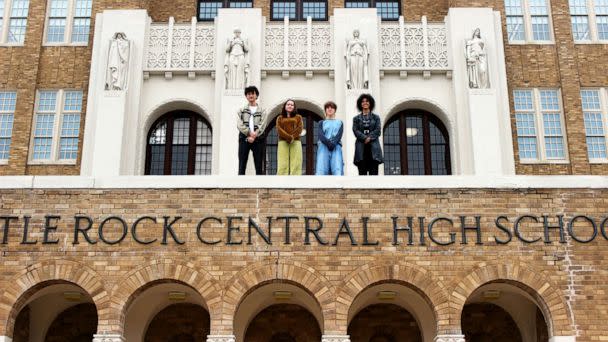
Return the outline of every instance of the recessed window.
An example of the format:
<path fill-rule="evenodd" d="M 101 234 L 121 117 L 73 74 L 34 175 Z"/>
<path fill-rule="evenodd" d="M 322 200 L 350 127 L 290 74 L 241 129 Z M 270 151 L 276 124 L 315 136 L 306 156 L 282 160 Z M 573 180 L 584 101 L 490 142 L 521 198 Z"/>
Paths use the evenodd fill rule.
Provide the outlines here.
<path fill-rule="evenodd" d="M 519 157 L 521 162 L 562 162 L 566 161 L 565 139 L 562 108 L 561 104 L 559 91 L 555 89 L 527 89 L 523 90 L 515 90 L 513 94 L 515 114 L 517 130 L 517 141 L 519 149 Z"/>
<path fill-rule="evenodd" d="M 86 45 L 88 42 L 91 20 L 92 4 L 92 0 L 49 0 L 49 6 L 47 12 L 47 17 L 45 37 L 46 44 L 81 44 Z"/>
<path fill-rule="evenodd" d="M 37 92 L 36 111 L 34 123 L 30 157 L 30 163 L 75 163 L 78 155 L 79 135 L 83 93 L 77 90 L 46 90 Z"/>
<path fill-rule="evenodd" d="M 581 90 L 581 95 L 584 119 L 588 157 L 590 162 L 597 162 L 604 163 L 608 162 L 607 148 L 606 143 L 606 135 L 608 124 L 608 119 L 607 115 L 608 111 L 607 90 L 604 88 L 600 89 L 585 89 Z"/>
<path fill-rule="evenodd" d="M 327 1 L 301 0 L 276 0 L 271 2 L 271 20 L 282 20 L 286 17 L 293 21 L 302 20 L 307 20 L 308 16 L 313 20 L 320 21 L 327 20 Z"/>
<path fill-rule="evenodd" d="M 12 137 L 12 131 L 14 118 L 14 114 L 16 106 L 16 92 L 0 92 L 0 161 L 5 161 L 9 159 L 10 149 Z"/>
<path fill-rule="evenodd" d="M 385 165 L 385 175 L 451 175 L 449 140 L 448 132 L 442 122 L 435 116 L 427 112 L 419 110 L 407 110 L 392 117 L 385 126 L 383 138 Z"/>
<path fill-rule="evenodd" d="M 25 39 L 29 6 L 29 0 L 0 0 L 0 44 L 23 44 Z"/>
<path fill-rule="evenodd" d="M 505 7 L 506 21 L 508 39 L 510 43 L 539 43 L 552 41 L 551 26 L 550 21 L 548 0 L 504 0 Z"/>
<path fill-rule="evenodd" d="M 219 8 L 253 8 L 253 0 L 238 0 L 234 1 L 226 0 L 199 0 L 198 5 L 198 21 L 213 21 L 217 15 Z"/>
<path fill-rule="evenodd" d="M 588 42 L 608 40 L 608 0 L 569 0 L 569 7 L 571 19 L 571 23 L 573 38 L 575 42 Z"/>
<path fill-rule="evenodd" d="M 366 0 L 346 0 L 344 8 L 376 8 L 377 10 L 378 16 L 380 16 L 382 20 L 398 20 L 401 13 L 400 6 L 400 1 L 382 0 L 384 1 Z"/>
<path fill-rule="evenodd" d="M 148 134 L 145 175 L 211 175 L 212 137 L 211 128 L 207 121 L 198 114 L 187 111 L 175 111 L 165 115 L 154 123 Z"/>

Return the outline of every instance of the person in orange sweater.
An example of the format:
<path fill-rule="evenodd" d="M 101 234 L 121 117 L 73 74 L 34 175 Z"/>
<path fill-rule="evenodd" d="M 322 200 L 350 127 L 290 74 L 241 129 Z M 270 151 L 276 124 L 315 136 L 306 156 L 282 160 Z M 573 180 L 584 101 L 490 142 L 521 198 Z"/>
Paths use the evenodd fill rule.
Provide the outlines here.
<path fill-rule="evenodd" d="M 303 128 L 303 121 L 301 116 L 297 113 L 297 109 L 294 101 L 290 99 L 284 103 L 281 114 L 276 118 L 276 126 L 279 139 L 277 157 L 277 175 L 302 175 L 302 146 L 300 138 Z"/>

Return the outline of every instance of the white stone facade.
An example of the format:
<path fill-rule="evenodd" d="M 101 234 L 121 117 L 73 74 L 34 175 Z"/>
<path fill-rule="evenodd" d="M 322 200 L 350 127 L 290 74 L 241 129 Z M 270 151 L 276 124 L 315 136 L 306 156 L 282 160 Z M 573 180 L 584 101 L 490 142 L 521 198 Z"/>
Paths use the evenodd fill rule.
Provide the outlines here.
<path fill-rule="evenodd" d="M 376 100 L 376 110 L 384 124 L 395 114 L 406 109 L 423 109 L 442 120 L 449 134 L 452 175 L 507 176 L 515 173 L 500 14 L 490 9 L 468 8 L 451 8 L 443 23 L 427 23 L 425 18 L 420 22 L 381 22 L 374 9 L 351 9 L 337 8 L 328 22 L 268 22 L 259 9 L 220 9 L 215 22 L 165 23 L 152 23 L 145 10 L 106 10 L 96 18 L 81 171 L 82 176 L 106 177 L 144 174 L 147 134 L 155 120 L 171 110 L 184 109 L 201 114 L 210 124 L 213 132 L 212 175 L 234 176 L 238 172 L 236 110 L 246 102 L 241 90 L 225 89 L 224 64 L 226 41 L 232 37 L 234 28 L 238 26 L 249 43 L 249 83 L 260 88 L 260 103 L 274 118 L 287 98 L 295 99 L 299 107 L 323 115 L 323 103 L 331 99 L 338 104 L 337 118 L 345 122 L 343 145 L 346 175 L 356 175 L 356 167 L 352 164 L 355 140 L 352 130 L 352 119 L 357 113 L 355 102 L 362 90 L 351 90 L 346 88 L 345 44 L 356 27 L 369 48 L 369 90 Z M 106 91 L 104 87 L 107 55 L 110 41 L 116 32 L 124 32 L 131 43 L 128 82 L 125 91 Z M 464 49 L 466 41 L 477 27 L 483 32 L 491 89 L 469 89 Z"/>

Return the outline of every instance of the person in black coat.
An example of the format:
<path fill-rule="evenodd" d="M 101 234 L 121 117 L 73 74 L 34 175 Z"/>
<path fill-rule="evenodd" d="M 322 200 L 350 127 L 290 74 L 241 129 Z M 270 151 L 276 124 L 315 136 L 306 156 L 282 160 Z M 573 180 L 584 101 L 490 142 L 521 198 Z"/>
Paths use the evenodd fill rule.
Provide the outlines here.
<path fill-rule="evenodd" d="M 374 98 L 369 94 L 361 94 L 357 100 L 357 107 L 360 113 L 353 118 L 353 131 L 356 137 L 356 141 L 354 159 L 354 164 L 358 167 L 359 175 L 378 175 L 378 171 L 379 165 L 383 163 L 383 158 L 382 151 L 379 140 L 381 133 L 381 121 L 378 115 L 373 113 L 375 102 Z"/>

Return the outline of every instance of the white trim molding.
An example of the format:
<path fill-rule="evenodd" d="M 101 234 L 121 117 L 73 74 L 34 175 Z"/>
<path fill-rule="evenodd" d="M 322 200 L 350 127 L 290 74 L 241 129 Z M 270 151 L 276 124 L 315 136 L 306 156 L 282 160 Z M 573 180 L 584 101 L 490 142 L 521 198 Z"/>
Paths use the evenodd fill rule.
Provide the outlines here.
<path fill-rule="evenodd" d="M 208 335 L 207 338 L 206 342 L 234 342 L 236 341 L 236 337 L 233 335 Z"/>

